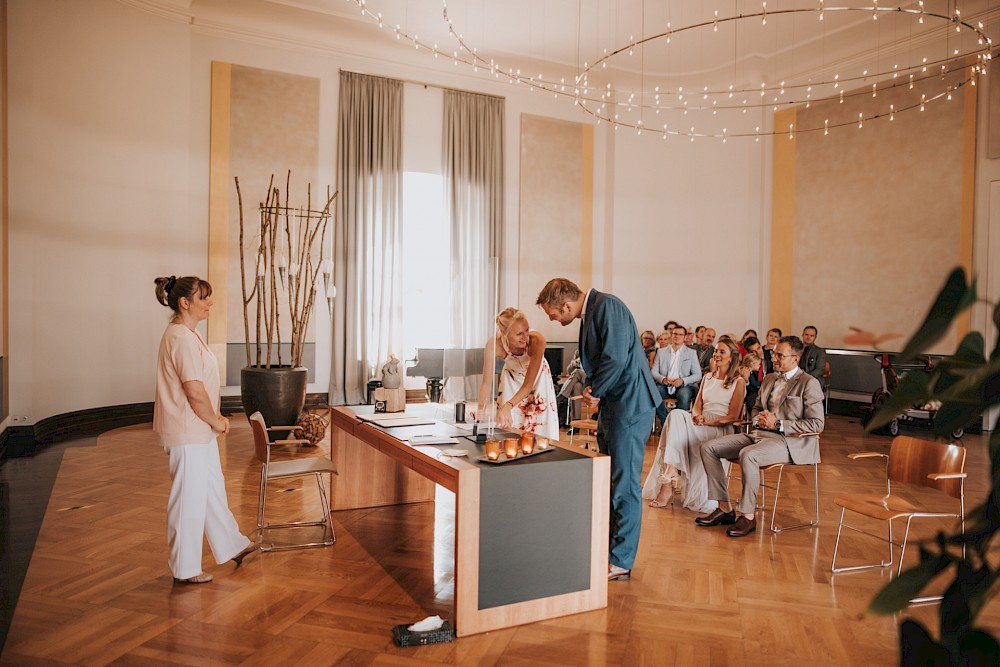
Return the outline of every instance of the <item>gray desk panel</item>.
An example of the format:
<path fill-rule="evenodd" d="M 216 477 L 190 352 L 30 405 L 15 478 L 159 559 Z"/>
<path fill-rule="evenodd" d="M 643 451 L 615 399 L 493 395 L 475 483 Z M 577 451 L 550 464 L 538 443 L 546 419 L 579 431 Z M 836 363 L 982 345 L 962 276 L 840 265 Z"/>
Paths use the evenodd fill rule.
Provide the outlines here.
<path fill-rule="evenodd" d="M 485 609 L 589 589 L 590 582 L 590 563 L 592 487 L 592 465 L 590 459 L 568 452 L 568 460 L 545 460 L 552 455 L 563 459 L 564 452 L 555 452 L 524 461 L 492 467 L 482 471 L 480 481 L 480 546 L 479 609 Z"/>

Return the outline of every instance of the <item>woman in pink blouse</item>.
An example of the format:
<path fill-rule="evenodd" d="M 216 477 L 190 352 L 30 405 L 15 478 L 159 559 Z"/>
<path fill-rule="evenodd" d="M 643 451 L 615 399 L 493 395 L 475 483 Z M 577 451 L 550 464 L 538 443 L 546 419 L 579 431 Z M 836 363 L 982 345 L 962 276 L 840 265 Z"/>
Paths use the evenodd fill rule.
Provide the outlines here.
<path fill-rule="evenodd" d="M 217 360 L 195 327 L 207 318 L 212 304 L 210 283 L 193 276 L 178 278 L 171 276 L 155 279 L 157 301 L 173 310 L 173 314 L 161 340 L 158 356 L 153 428 L 169 458 L 169 470 L 172 481 L 167 510 L 168 562 L 176 583 L 198 584 L 212 581 L 212 576 L 202 571 L 202 543 L 205 535 L 218 565 L 231 559 L 239 566 L 247 555 L 259 549 L 259 544 L 243 535 L 229 507 L 219 457 L 217 435 L 229 433 L 229 420 L 219 412 L 220 380 Z"/>

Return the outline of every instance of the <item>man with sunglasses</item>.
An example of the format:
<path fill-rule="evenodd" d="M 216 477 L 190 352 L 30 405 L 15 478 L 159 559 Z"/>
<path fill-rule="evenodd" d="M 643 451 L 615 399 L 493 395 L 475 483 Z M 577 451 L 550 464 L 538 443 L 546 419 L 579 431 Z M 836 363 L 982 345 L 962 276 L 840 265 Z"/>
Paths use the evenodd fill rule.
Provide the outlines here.
<path fill-rule="evenodd" d="M 797 437 L 799 433 L 820 433 L 824 427 L 823 392 L 818 381 L 798 367 L 804 344 L 797 336 L 781 337 L 772 353 L 774 372 L 764 378 L 751 414 L 754 430 L 748 434 L 741 433 L 709 440 L 702 444 L 701 454 L 709 482 L 709 498 L 720 501 L 719 508 L 710 514 L 695 520 L 699 526 L 733 525 L 726 532 L 730 537 L 745 537 L 756 530 L 755 511 L 762 467 L 778 463 L 809 464 L 820 462 L 819 441 L 817 436 Z M 727 479 L 722 460 L 738 458 L 742 473 L 742 495 L 734 511 L 730 507 Z"/>

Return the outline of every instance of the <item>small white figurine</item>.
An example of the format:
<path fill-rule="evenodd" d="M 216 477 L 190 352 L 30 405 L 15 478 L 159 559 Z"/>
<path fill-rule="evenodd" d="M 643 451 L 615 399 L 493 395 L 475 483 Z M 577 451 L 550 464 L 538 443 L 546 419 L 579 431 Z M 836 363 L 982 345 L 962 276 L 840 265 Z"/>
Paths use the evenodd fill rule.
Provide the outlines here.
<path fill-rule="evenodd" d="M 382 366 L 382 387 L 389 389 L 396 389 L 400 387 L 399 365 L 399 361 L 395 354 L 390 354 L 388 361 Z"/>

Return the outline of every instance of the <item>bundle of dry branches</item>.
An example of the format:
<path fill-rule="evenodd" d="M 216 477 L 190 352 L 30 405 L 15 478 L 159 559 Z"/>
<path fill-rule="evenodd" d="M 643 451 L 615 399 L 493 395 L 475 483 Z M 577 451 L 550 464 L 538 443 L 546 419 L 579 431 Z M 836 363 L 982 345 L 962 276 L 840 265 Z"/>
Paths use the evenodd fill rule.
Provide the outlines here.
<path fill-rule="evenodd" d="M 266 198 L 259 204 L 260 220 L 256 248 L 251 244 L 249 249 L 254 256 L 252 286 L 248 293 L 247 280 L 247 265 L 243 203 L 238 177 L 235 178 L 239 207 L 239 228 L 240 262 L 247 366 L 270 367 L 283 365 L 281 346 L 281 307 L 287 306 L 291 327 L 291 367 L 301 367 L 306 334 L 315 301 L 320 273 L 326 273 L 326 291 L 331 290 L 329 262 L 325 240 L 333 203 L 338 195 L 327 187 L 327 198 L 324 208 L 317 210 L 312 208 L 311 183 L 307 189 L 306 207 L 297 208 L 289 205 L 290 170 L 286 178 L 284 197 L 271 176 Z M 250 305 L 254 304 L 255 325 L 254 329 L 255 357 L 251 356 Z M 276 364 L 272 364 L 272 350 L 276 353 Z"/>

